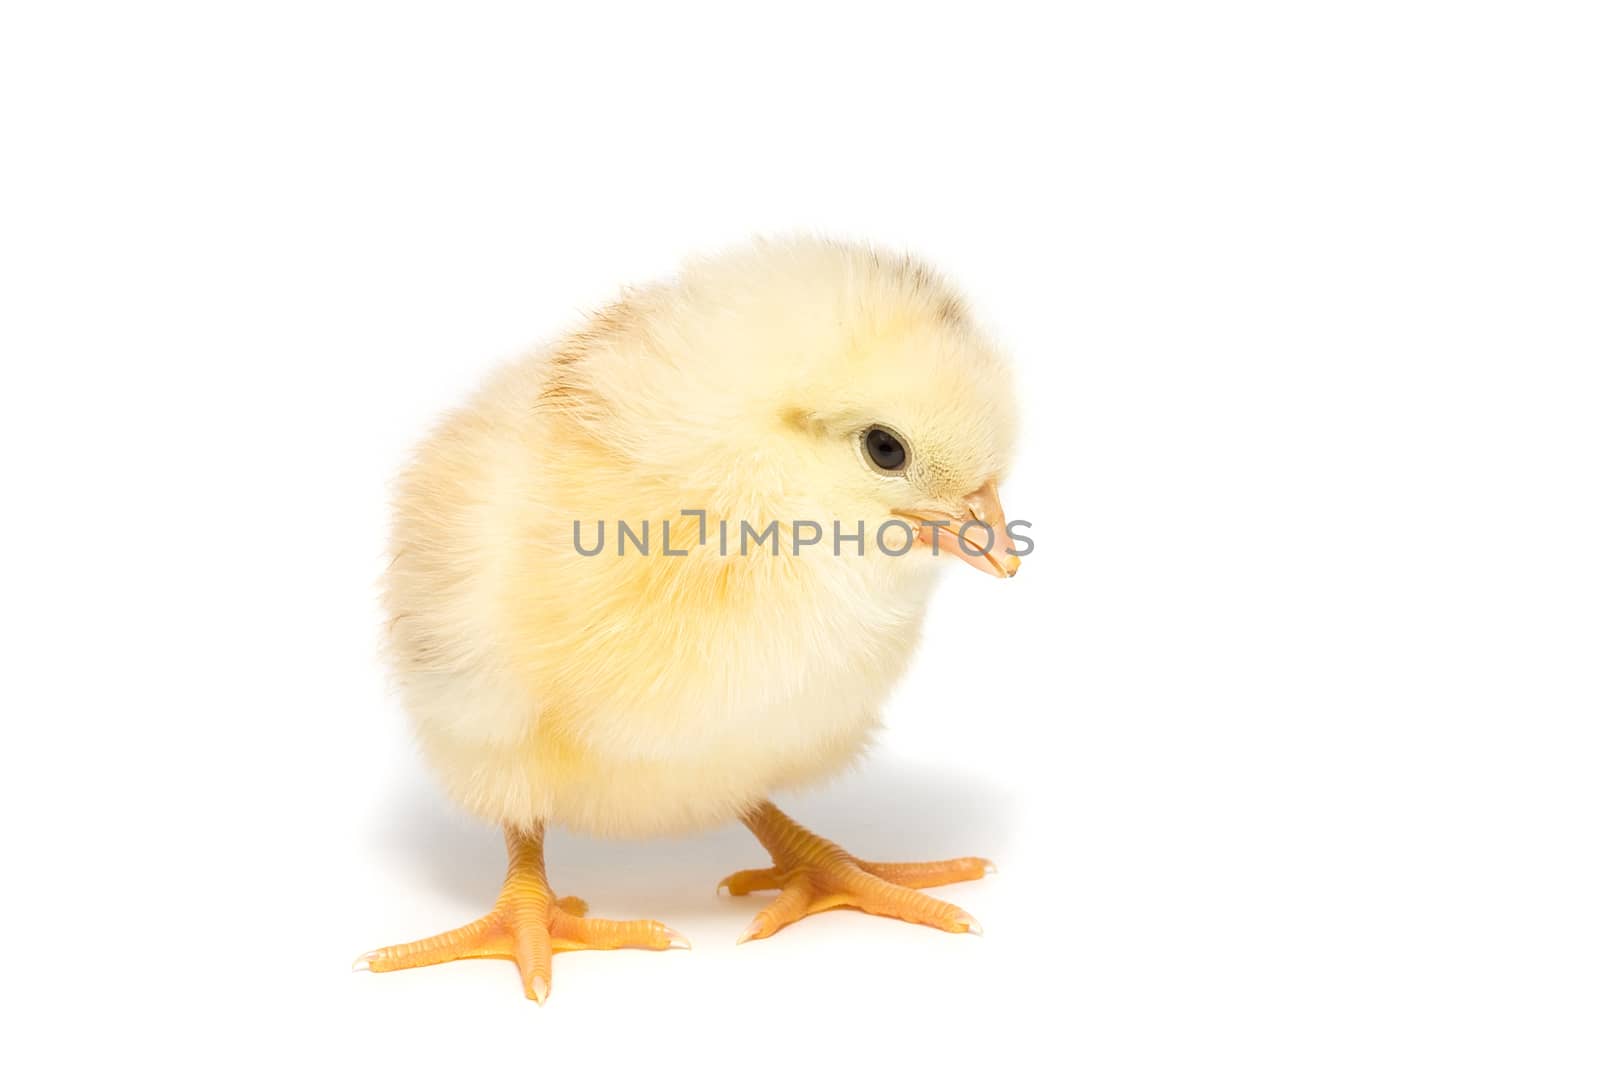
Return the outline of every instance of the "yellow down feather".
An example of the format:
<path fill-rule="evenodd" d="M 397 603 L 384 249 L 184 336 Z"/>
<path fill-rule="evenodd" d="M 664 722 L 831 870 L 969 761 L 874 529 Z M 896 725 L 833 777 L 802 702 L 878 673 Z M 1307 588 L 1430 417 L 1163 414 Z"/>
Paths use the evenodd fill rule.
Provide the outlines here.
<path fill-rule="evenodd" d="M 1016 428 L 1009 371 L 944 282 L 920 263 L 853 245 L 793 239 L 761 243 L 689 265 L 672 281 L 630 291 L 573 333 L 503 369 L 427 437 L 399 481 L 384 596 L 392 667 L 425 755 L 452 797 L 483 818 L 526 829 L 544 820 L 595 834 L 643 835 L 692 829 L 732 819 L 772 791 L 816 780 L 845 767 L 871 739 L 884 698 L 909 661 L 939 563 L 920 549 L 898 557 L 880 549 L 874 531 L 896 511 L 954 510 L 964 494 L 1004 475 Z M 861 434 L 878 424 L 903 436 L 912 460 L 898 477 L 874 469 L 860 451 Z M 736 551 L 741 521 L 758 530 L 779 523 L 781 550 Z M 617 554 L 616 521 L 650 529 L 651 552 Z M 791 551 L 794 522 L 817 521 L 825 543 Z M 574 548 L 574 522 L 587 548 L 605 522 L 605 550 L 587 557 Z M 833 544 L 833 522 L 850 535 L 864 522 L 865 545 Z M 718 551 L 718 521 L 730 523 L 730 553 Z M 670 527 L 676 557 L 661 553 L 662 521 Z M 700 521 L 683 510 L 707 512 L 707 545 L 699 545 Z"/>

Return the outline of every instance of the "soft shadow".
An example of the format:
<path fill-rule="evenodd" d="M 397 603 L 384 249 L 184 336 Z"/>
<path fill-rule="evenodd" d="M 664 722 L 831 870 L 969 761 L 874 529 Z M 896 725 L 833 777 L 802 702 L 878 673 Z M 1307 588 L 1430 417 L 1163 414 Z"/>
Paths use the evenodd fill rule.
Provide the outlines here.
<path fill-rule="evenodd" d="M 794 818 L 863 858 L 884 861 L 943 859 L 976 854 L 1000 860 L 1012 836 L 1013 816 L 1009 795 L 951 768 L 909 763 L 886 756 L 873 758 L 834 783 L 797 795 L 780 795 L 774 799 Z M 721 878 L 737 869 L 769 865 L 768 857 L 746 828 L 736 823 L 695 836 L 637 841 L 596 839 L 554 829 L 547 839 L 547 869 L 556 892 L 584 896 L 599 914 L 622 916 L 663 911 L 704 913 L 717 909 L 714 889 Z M 500 833 L 454 809 L 436 788 L 415 779 L 391 802 L 379 830 L 380 845 L 400 870 L 410 869 L 419 882 L 460 901 L 465 911 L 482 910 L 495 896 L 506 865 Z"/>

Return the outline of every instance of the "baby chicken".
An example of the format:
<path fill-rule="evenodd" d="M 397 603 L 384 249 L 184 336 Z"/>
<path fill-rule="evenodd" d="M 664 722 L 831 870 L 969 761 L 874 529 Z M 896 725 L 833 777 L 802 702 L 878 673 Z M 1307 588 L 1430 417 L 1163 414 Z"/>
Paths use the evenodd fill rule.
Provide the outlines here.
<path fill-rule="evenodd" d="M 631 290 L 572 334 L 499 373 L 427 438 L 399 483 L 385 593 L 390 658 L 424 755 L 454 799 L 504 829 L 511 866 L 490 914 L 450 933 L 365 954 L 356 964 L 378 972 L 480 956 L 515 960 L 527 997 L 545 1000 L 554 953 L 577 949 L 688 947 L 681 935 L 657 922 L 590 919 L 581 900 L 554 897 L 543 868 L 543 829 L 552 823 L 596 835 L 660 835 L 742 819 L 772 856 L 773 867 L 734 873 L 722 883 L 734 894 L 778 890 L 740 939 L 763 938 L 813 912 L 844 906 L 957 932 L 979 930 L 971 915 L 917 890 L 982 877 L 989 865 L 978 857 L 928 863 L 869 863 L 800 827 L 765 799 L 774 791 L 817 781 L 849 764 L 871 740 L 886 696 L 910 659 L 941 556 L 1008 578 L 1020 564 L 996 491 L 1012 452 L 1016 421 L 1009 369 L 944 282 L 921 263 L 854 245 L 806 239 L 763 243 L 688 265 L 674 281 Z"/>

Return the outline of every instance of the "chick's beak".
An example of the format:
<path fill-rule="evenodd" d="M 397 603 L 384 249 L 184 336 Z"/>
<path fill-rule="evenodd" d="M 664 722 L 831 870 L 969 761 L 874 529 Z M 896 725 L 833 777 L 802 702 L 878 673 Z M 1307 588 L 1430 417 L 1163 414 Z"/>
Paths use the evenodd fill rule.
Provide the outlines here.
<path fill-rule="evenodd" d="M 936 554 L 953 556 L 984 572 L 1003 578 L 1013 577 L 1020 568 L 1020 557 L 1015 554 L 1015 545 L 1006 528 L 1006 519 L 994 482 L 989 482 L 977 491 L 964 498 L 965 514 L 940 515 L 933 519 L 920 515 L 908 516 L 919 520 L 917 539 L 934 547 Z M 928 525 L 936 521 L 947 525 Z"/>

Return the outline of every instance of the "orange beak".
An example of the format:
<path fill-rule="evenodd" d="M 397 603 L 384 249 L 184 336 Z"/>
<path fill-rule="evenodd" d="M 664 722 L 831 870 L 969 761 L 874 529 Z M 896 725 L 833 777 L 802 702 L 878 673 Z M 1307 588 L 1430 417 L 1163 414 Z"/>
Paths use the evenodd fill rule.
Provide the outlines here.
<path fill-rule="evenodd" d="M 932 546 L 935 556 L 951 555 L 980 570 L 1002 578 L 1014 577 L 1020 567 L 1020 558 L 1015 552 L 1015 544 L 1006 529 L 1006 519 L 994 483 L 990 482 L 964 499 L 966 514 L 939 515 L 931 517 L 910 513 L 902 513 L 917 522 L 917 540 Z"/>

